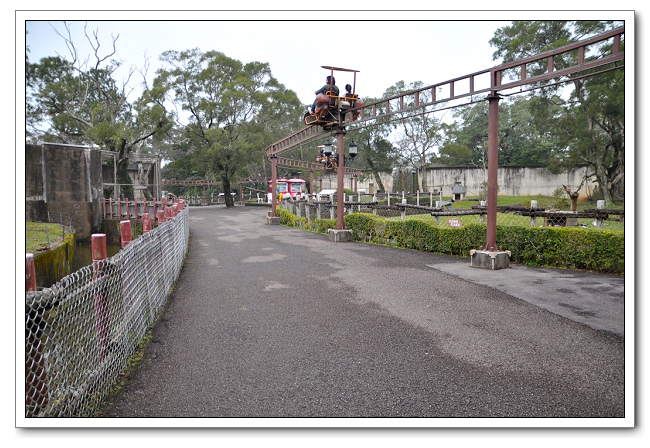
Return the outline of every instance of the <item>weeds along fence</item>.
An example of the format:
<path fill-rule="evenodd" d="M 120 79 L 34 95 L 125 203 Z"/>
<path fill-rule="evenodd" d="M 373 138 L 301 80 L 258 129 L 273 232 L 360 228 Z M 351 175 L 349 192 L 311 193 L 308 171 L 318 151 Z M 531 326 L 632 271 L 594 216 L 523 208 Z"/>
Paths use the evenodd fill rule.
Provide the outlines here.
<path fill-rule="evenodd" d="M 26 378 L 25 417 L 77 417 L 92 416 L 127 366 L 129 356 L 133 354 L 163 306 L 172 287 L 179 275 L 188 248 L 189 234 L 188 207 L 184 207 L 168 220 L 130 242 L 114 256 L 98 261 L 67 276 L 50 288 L 27 292 L 25 304 Z"/>

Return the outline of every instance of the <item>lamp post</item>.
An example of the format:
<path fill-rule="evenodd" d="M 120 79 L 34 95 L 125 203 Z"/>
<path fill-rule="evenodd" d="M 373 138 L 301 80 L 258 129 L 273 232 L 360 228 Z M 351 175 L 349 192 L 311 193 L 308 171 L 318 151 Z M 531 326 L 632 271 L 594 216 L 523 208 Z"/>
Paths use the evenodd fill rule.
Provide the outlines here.
<path fill-rule="evenodd" d="M 339 232 L 345 230 L 344 221 L 344 192 L 345 158 L 344 142 L 345 130 L 340 130 L 336 132 L 337 144 L 337 150 L 334 155 L 338 158 L 337 175 L 337 220 L 336 231 Z M 352 140 L 349 147 L 349 153 L 351 159 L 357 156 L 357 144 Z M 330 153 L 332 146 L 328 139 L 325 144 L 324 151 L 329 147 Z M 336 241 L 343 241 L 348 239 L 335 238 Z"/>

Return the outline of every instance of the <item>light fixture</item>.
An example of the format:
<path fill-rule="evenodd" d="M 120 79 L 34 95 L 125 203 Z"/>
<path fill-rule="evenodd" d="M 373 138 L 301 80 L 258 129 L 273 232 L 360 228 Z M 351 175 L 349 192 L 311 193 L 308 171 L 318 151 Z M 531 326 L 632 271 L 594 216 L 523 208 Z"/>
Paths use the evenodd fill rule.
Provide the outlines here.
<path fill-rule="evenodd" d="M 328 138 L 328 140 L 325 143 L 323 148 L 323 152 L 324 156 L 329 157 L 332 153 L 332 145 Z"/>
<path fill-rule="evenodd" d="M 349 154 L 352 158 L 356 157 L 357 153 L 357 144 L 356 144 L 353 139 L 349 146 Z"/>

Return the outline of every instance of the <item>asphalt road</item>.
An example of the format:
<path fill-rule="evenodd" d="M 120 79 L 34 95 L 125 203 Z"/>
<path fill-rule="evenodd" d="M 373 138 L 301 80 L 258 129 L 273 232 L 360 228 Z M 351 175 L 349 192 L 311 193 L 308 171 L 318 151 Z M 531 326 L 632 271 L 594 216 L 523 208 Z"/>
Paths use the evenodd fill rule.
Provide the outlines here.
<path fill-rule="evenodd" d="M 266 223 L 267 207 L 191 207 L 189 252 L 184 269 L 168 301 L 139 368 L 120 394 L 109 401 L 103 414 L 110 417 L 277 418 L 327 417 L 357 418 L 374 417 L 515 417 L 522 418 L 625 417 L 624 384 L 623 277 L 514 266 L 500 272 L 470 267 L 468 259 L 351 242 L 331 242 L 323 235 Z"/>

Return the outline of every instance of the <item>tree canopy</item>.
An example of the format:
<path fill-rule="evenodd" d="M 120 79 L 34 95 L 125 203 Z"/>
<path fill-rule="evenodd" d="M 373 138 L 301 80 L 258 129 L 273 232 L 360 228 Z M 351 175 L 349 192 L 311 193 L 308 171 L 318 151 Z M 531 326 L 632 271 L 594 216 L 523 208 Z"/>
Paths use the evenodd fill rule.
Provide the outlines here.
<path fill-rule="evenodd" d="M 101 54 L 98 33 L 85 33 L 95 53 L 84 60 L 80 59 L 69 33 L 60 35 L 70 47 L 70 58 L 51 56 L 30 64 L 28 48 L 26 55 L 26 129 L 28 139 L 94 145 L 118 154 L 119 177 L 125 180 L 128 153 L 150 150 L 165 154 L 171 161 L 163 172 L 184 179 L 208 178 L 221 181 L 225 193 L 241 177 L 265 177 L 270 173 L 264 149 L 302 126 L 300 102 L 297 95 L 273 78 L 268 62 L 243 63 L 215 50 L 203 52 L 197 49 L 164 52 L 159 58 L 163 64 L 150 86 L 144 81 L 141 95 L 131 102 L 132 76 L 147 70 L 129 69 L 126 82 L 118 83 L 115 75 L 122 63 L 114 59 L 119 36 L 112 38 L 112 45 Z M 556 172 L 587 164 L 591 169 L 588 178 L 597 183 L 606 203 L 624 197 L 624 80 L 624 68 L 591 76 L 577 76 L 564 83 L 538 84 L 530 95 L 514 95 L 499 104 L 499 165 L 543 165 Z M 487 163 L 487 102 L 479 101 L 469 106 L 453 109 L 453 122 L 434 114 L 434 107 L 416 113 L 377 120 L 373 126 L 352 130 L 359 148 L 356 166 L 369 171 L 383 190 L 378 172 L 403 164 L 423 168 L 433 165 L 455 165 L 485 167 Z M 621 24 L 607 21 L 513 21 L 510 25 L 497 30 L 489 43 L 495 48 L 493 60 L 514 61 L 603 32 Z M 385 97 L 423 87 L 422 81 L 399 81 L 386 89 Z M 575 64 L 577 55 L 570 52 L 554 60 L 556 68 Z M 611 42 L 590 48 L 587 59 L 611 51 Z M 531 76 L 545 69 L 532 64 L 527 70 Z M 424 91 L 420 100 L 424 105 L 428 100 Z M 231 196 L 226 194 L 227 205 L 233 205 Z M 376 101 L 366 97 L 366 104 Z"/>
<path fill-rule="evenodd" d="M 202 52 L 197 49 L 182 51 L 167 51 L 160 56 L 166 66 L 157 72 L 156 82 L 166 89 L 170 101 L 180 107 L 187 119 L 187 124 L 181 126 L 181 137 L 176 146 L 184 156 L 169 167 L 174 170 L 175 165 L 190 164 L 201 177 L 210 176 L 220 178 L 225 193 L 229 193 L 237 175 L 246 176 L 259 167 L 259 162 L 264 155 L 266 147 L 278 138 L 290 132 L 299 122 L 301 104 L 296 94 L 281 84 L 273 77 L 268 64 L 259 62 L 242 63 L 217 51 Z M 226 206 L 233 206 L 232 196 L 225 194 Z"/>
<path fill-rule="evenodd" d="M 589 70 L 574 77 L 568 85 L 572 89 L 568 94 L 563 90 L 567 84 L 539 85 L 529 103 L 530 116 L 542 139 L 552 146 L 548 164 L 558 170 L 571 168 L 579 164 L 587 164 L 592 169 L 588 176 L 597 182 L 602 196 L 609 205 L 615 198 L 620 199 L 624 198 L 624 137 L 625 133 L 624 98 L 625 69 L 616 69 L 589 77 Z M 494 59 L 501 57 L 507 62 L 523 58 L 571 43 L 622 25 L 612 21 L 513 21 L 512 25 L 498 29 L 490 43 L 497 48 L 494 54 Z M 586 56 L 586 61 L 612 51 L 612 42 L 606 42 L 600 45 L 594 45 Z M 566 65 L 575 65 L 577 54 L 569 52 L 553 61 L 558 69 Z M 533 67 L 531 75 L 536 73 Z"/>

